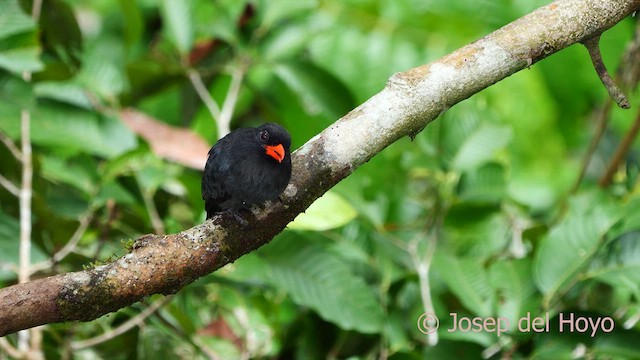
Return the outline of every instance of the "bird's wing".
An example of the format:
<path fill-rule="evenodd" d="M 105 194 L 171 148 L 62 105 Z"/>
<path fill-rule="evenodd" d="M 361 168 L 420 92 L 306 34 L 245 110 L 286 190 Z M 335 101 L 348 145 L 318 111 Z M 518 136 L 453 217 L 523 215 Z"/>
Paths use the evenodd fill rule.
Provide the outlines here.
<path fill-rule="evenodd" d="M 208 212 L 220 211 L 218 204 L 219 204 L 229 199 L 229 195 L 225 188 L 224 180 L 226 177 L 231 165 L 225 158 L 224 156 L 220 156 L 222 147 L 217 144 L 211 148 L 205 168 L 202 181 L 202 196 L 205 201 L 205 207 Z"/>

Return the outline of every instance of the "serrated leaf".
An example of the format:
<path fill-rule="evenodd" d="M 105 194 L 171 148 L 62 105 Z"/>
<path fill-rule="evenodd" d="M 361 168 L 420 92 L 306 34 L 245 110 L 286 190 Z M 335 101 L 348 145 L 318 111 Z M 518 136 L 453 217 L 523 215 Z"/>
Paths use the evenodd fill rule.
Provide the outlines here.
<path fill-rule="evenodd" d="M 563 221 L 549 231 L 548 235 L 542 239 L 534 256 L 533 275 L 538 288 L 544 293 L 546 305 L 562 287 L 567 285 L 590 260 L 602 244 L 604 236 L 620 217 L 619 211 L 607 205 L 600 199 L 589 201 L 577 201 Z"/>
<path fill-rule="evenodd" d="M 354 330 L 364 333 L 376 333 L 381 331 L 383 314 L 381 307 L 374 292 L 365 283 L 363 279 L 352 274 L 348 266 L 340 260 L 337 256 L 320 246 L 307 241 L 303 237 L 289 235 L 280 237 L 262 251 L 261 254 L 269 264 L 270 280 L 275 286 L 287 292 L 298 305 L 305 306 L 315 310 L 322 318 L 333 323 L 346 330 Z"/>
<path fill-rule="evenodd" d="M 494 296 L 493 289 L 490 284 L 486 270 L 482 265 L 480 259 L 470 257 L 466 258 L 460 258 L 440 252 L 435 254 L 433 264 L 435 268 L 449 288 L 463 304 L 466 308 L 476 315 L 484 317 L 489 316 L 493 313 Z"/>
<path fill-rule="evenodd" d="M 492 159 L 497 151 L 503 149 L 510 142 L 512 135 L 512 131 L 510 127 L 491 124 L 487 124 L 479 127 L 463 144 L 460 148 L 452 161 L 452 165 L 455 169 L 462 170 L 466 170 L 474 168 Z"/>
<path fill-rule="evenodd" d="M 345 225 L 355 218 L 357 214 L 356 210 L 342 197 L 334 192 L 329 191 L 315 201 L 305 212 L 298 215 L 292 223 L 288 224 L 288 228 L 292 229 L 301 230 L 324 231 L 340 227 Z"/>

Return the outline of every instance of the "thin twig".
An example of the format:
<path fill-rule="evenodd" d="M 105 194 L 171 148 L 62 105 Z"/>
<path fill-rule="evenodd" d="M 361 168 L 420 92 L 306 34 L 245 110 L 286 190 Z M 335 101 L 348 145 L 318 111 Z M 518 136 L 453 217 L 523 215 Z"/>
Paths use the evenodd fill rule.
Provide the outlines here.
<path fill-rule="evenodd" d="M 247 65 L 244 60 L 240 60 L 240 65 L 235 68 L 231 75 L 231 81 L 221 109 L 216 101 L 212 97 L 204 84 L 200 75 L 196 70 L 192 69 L 188 70 L 188 76 L 196 92 L 201 100 L 207 108 L 210 114 L 216 123 L 218 138 L 221 138 L 230 132 L 230 125 L 240 92 L 242 83 L 247 69 Z"/>
<path fill-rule="evenodd" d="M 31 209 L 32 187 L 32 178 L 33 174 L 31 154 L 32 156 L 32 150 L 30 140 L 30 112 L 24 109 L 21 114 L 21 126 L 22 165 L 22 178 L 21 187 L 19 192 L 20 208 L 20 244 L 19 248 L 20 252 L 19 261 L 19 282 L 24 283 L 29 281 L 30 271 L 29 273 L 31 244 Z"/>
<path fill-rule="evenodd" d="M 508 248 L 510 256 L 516 259 L 520 259 L 524 258 L 527 254 L 527 250 L 524 243 L 523 238 L 523 234 L 526 229 L 530 226 L 530 222 L 526 219 L 521 219 L 516 213 L 508 212 L 507 215 L 511 224 L 511 230 L 512 234 L 510 243 Z"/>
<path fill-rule="evenodd" d="M 18 187 L 12 183 L 12 182 L 2 175 L 0 173 L 0 185 L 2 186 L 8 191 L 12 194 L 17 197 L 19 197 L 20 192 Z"/>
<path fill-rule="evenodd" d="M 40 16 L 42 7 L 42 0 L 35 0 L 33 1 L 32 12 L 32 17 L 36 22 L 39 21 Z"/>
<path fill-rule="evenodd" d="M 640 54 L 640 22 L 637 21 L 633 39 L 629 42 L 616 73 L 616 81 L 620 83 L 622 88 L 626 90 L 635 88 L 639 77 L 640 61 L 638 61 Z M 573 187 L 571 192 L 575 193 L 584 178 L 588 167 L 599 143 L 607 127 L 612 107 L 612 103 L 608 100 L 601 109 L 596 113 L 596 132 L 590 143 L 589 147 L 582 160 L 580 173 Z"/>
<path fill-rule="evenodd" d="M 48 260 L 35 264 L 31 265 L 31 274 L 44 270 L 58 263 L 76 249 L 77 245 L 86 231 L 93 217 L 95 210 L 94 206 L 91 204 L 80 218 L 78 226 L 65 246 L 57 252 Z"/>
<path fill-rule="evenodd" d="M 18 359 L 23 357 L 23 353 L 16 348 L 4 337 L 0 337 L 0 348 L 7 352 L 7 353 L 10 357 Z"/>
<path fill-rule="evenodd" d="M 128 331 L 134 327 L 139 326 L 151 315 L 155 312 L 162 306 L 172 299 L 172 296 L 168 296 L 156 301 L 138 314 L 117 327 L 110 330 L 98 336 L 84 340 L 70 343 L 73 350 L 78 350 L 93 346 L 105 342 L 118 336 Z"/>
<path fill-rule="evenodd" d="M 31 125 L 31 114 L 29 110 L 23 109 L 21 112 L 21 144 L 20 157 L 22 165 L 22 179 L 19 194 L 20 220 L 20 235 L 18 279 L 19 283 L 27 283 L 30 279 L 31 251 L 31 241 L 32 225 L 31 221 L 32 211 L 31 205 L 32 197 L 33 168 L 32 159 L 32 150 L 30 129 Z M 34 328 L 32 329 L 18 332 L 18 350 L 22 352 L 26 356 L 36 358 L 43 358 L 41 343 L 41 330 Z M 35 0 L 32 5 L 32 17 L 36 24 L 39 20 L 42 6 L 42 0 Z M 31 82 L 32 76 L 31 72 L 26 71 L 21 74 L 25 82 Z"/>
<path fill-rule="evenodd" d="M 1 132 L 0 133 L 0 141 L 5 144 L 7 148 L 18 161 L 21 161 L 22 157 L 22 155 L 19 149 L 7 135 Z"/>
<path fill-rule="evenodd" d="M 413 239 L 409 245 L 409 252 L 413 265 L 417 272 L 422 303 L 425 314 L 430 314 L 436 317 L 436 314 L 431 294 L 431 289 L 429 275 L 433 259 L 439 240 L 440 233 L 448 207 L 441 200 L 439 195 L 435 206 L 432 210 L 429 222 L 426 226 L 426 232 L 427 240 L 425 252 L 418 251 L 418 245 L 424 240 L 417 237 Z M 428 346 L 436 346 L 439 340 L 437 331 L 426 332 L 427 340 Z"/>
<path fill-rule="evenodd" d="M 433 257 L 436 248 L 437 240 L 436 230 L 428 237 L 427 249 L 423 256 L 419 258 L 418 244 L 423 239 L 415 239 L 410 246 L 410 253 L 413 265 L 418 275 L 419 285 L 421 297 L 424 313 L 435 316 L 435 310 L 433 305 L 429 275 Z M 435 346 L 438 342 L 438 335 L 437 331 L 427 332 L 427 344 L 430 346 Z"/>
<path fill-rule="evenodd" d="M 174 322 L 166 319 L 162 312 L 156 312 L 155 317 L 158 321 L 168 328 L 174 334 L 186 343 L 188 343 L 204 355 L 211 360 L 219 360 L 222 358 L 219 356 L 202 341 L 200 337 L 191 335 L 186 333 L 183 328 L 176 326 Z"/>
<path fill-rule="evenodd" d="M 30 329 L 30 349 L 27 358 L 31 360 L 45 360 L 44 355 L 42 351 L 43 334 L 43 330 L 44 326 L 38 326 Z"/>
<path fill-rule="evenodd" d="M 141 183 L 139 178 L 138 181 L 138 186 L 141 192 L 145 206 L 149 215 L 153 228 L 155 233 L 160 235 L 165 233 L 165 228 L 161 218 L 160 217 L 153 199 L 153 193 L 144 189 Z"/>
<path fill-rule="evenodd" d="M 616 81 L 621 84 L 621 87 L 627 91 L 630 89 L 634 89 L 640 78 L 640 22 L 637 17 L 635 18 L 636 24 L 633 39 L 629 41 L 628 45 L 623 55 L 615 77 Z"/>
<path fill-rule="evenodd" d="M 201 77 L 199 73 L 193 69 L 188 70 L 188 76 L 192 85 L 200 99 L 204 103 L 213 119 L 217 121 L 220 117 L 221 113 L 220 107 L 210 94 L 203 82 Z"/>
<path fill-rule="evenodd" d="M 583 44 L 587 49 L 591 58 L 594 67 L 603 84 L 611 97 L 621 108 L 628 109 L 630 106 L 628 99 L 619 87 L 614 82 L 609 74 L 603 61 L 599 46 L 600 35 L 599 34 L 583 41 Z"/>
<path fill-rule="evenodd" d="M 237 101 L 243 80 L 246 70 L 246 65 L 242 64 L 235 68 L 232 74 L 231 82 L 227 92 L 220 116 L 217 121 L 218 131 L 218 137 L 221 138 L 230 132 L 230 124 Z"/>
<path fill-rule="evenodd" d="M 0 270 L 4 270 L 16 273 L 17 275 L 18 271 L 18 267 L 15 264 L 4 262 L 0 262 Z"/>
<path fill-rule="evenodd" d="M 617 148 L 605 173 L 599 181 L 599 185 L 604 188 L 608 187 L 612 180 L 624 157 L 628 152 L 634 141 L 637 135 L 640 130 L 640 111 L 637 115 L 631 128 L 627 133 Z"/>
<path fill-rule="evenodd" d="M 607 101 L 601 111 L 598 112 L 597 117 L 596 132 L 593 136 L 586 152 L 582 158 L 580 172 L 572 188 L 571 193 L 575 193 L 578 189 L 586 173 L 588 167 L 600 141 L 607 127 L 610 113 L 612 106 L 611 101 Z"/>
<path fill-rule="evenodd" d="M 32 161 L 32 151 L 30 139 L 30 112 L 24 109 L 21 113 L 21 128 L 22 180 L 19 195 L 20 217 L 19 269 L 18 276 L 19 283 L 24 283 L 28 282 L 30 278 L 31 244 L 31 232 L 32 228 L 31 221 L 32 178 L 33 174 Z M 29 351 L 29 342 L 30 332 L 27 330 L 18 333 L 18 349 L 23 352 Z"/>

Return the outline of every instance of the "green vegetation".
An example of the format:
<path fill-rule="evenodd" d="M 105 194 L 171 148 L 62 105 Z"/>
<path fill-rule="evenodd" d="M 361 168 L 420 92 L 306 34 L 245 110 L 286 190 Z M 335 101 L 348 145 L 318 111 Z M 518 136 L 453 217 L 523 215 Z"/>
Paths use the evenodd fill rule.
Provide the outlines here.
<path fill-rule="evenodd" d="M 189 285 L 144 320 L 144 324 L 95 345 L 82 341 L 107 333 L 152 307 L 156 297 L 88 323 L 52 324 L 43 329 L 42 349 L 48 359 L 70 358 L 141 359 L 184 358 L 377 359 L 461 359 L 494 358 L 569 359 L 583 353 L 586 358 L 639 359 L 640 313 L 640 143 L 635 143 L 607 187 L 597 185 L 638 113 L 640 94 L 627 89 L 633 109 L 606 112 L 609 124 L 577 189 L 573 190 L 597 126 L 595 119 L 610 100 L 595 73 L 584 47 L 574 46 L 508 78 L 450 109 L 414 138 L 396 142 L 335 187 L 270 244 Z M 393 73 L 428 63 L 530 12 L 548 1 L 515 1 L 239 0 L 46 0 L 38 22 L 30 18 L 31 1 L 6 0 L 0 3 L 0 133 L 20 150 L 21 116 L 29 113 L 33 151 L 33 179 L 31 263 L 43 264 L 73 239 L 78 243 L 51 267 L 45 266 L 31 278 L 73 271 L 126 252 L 140 235 L 152 232 L 176 233 L 204 221 L 199 171 L 167 159 L 123 122 L 122 109 L 133 108 L 175 128 L 190 129 L 211 144 L 217 139 L 217 124 L 193 86 L 199 77 L 217 105 L 233 107 L 232 128 L 270 121 L 282 123 L 291 132 L 295 149 L 381 89 Z M 17 197 L 4 184 L 0 189 L 0 288 L 17 282 L 21 211 Z M 602 51 L 607 66 L 612 70 L 631 65 L 620 60 L 634 32 L 634 19 L 627 19 L 602 35 Z M 20 189 L 22 165 L 5 142 L 0 145 L 0 174 Z M 485 322 L 483 331 L 462 331 L 466 323 L 453 324 L 453 314 L 460 318 L 506 319 L 510 326 L 501 336 Z M 420 332 L 422 313 L 433 312 L 441 319 L 437 336 Z M 228 101 L 235 82 L 239 82 L 236 103 Z M 599 328 L 579 331 L 591 319 Z M 548 328 L 532 319 L 548 319 Z M 17 335 L 5 338 L 16 347 Z M 572 329 L 562 320 L 573 316 Z"/>

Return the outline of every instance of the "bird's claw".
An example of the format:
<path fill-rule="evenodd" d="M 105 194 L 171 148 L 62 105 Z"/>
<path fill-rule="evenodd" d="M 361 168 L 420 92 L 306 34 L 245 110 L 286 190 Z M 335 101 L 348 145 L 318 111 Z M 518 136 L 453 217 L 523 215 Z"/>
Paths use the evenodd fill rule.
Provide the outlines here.
<path fill-rule="evenodd" d="M 247 221 L 242 217 L 238 211 L 235 211 L 231 210 L 230 212 L 233 217 L 240 225 L 244 227 L 248 226 L 248 221 Z"/>

